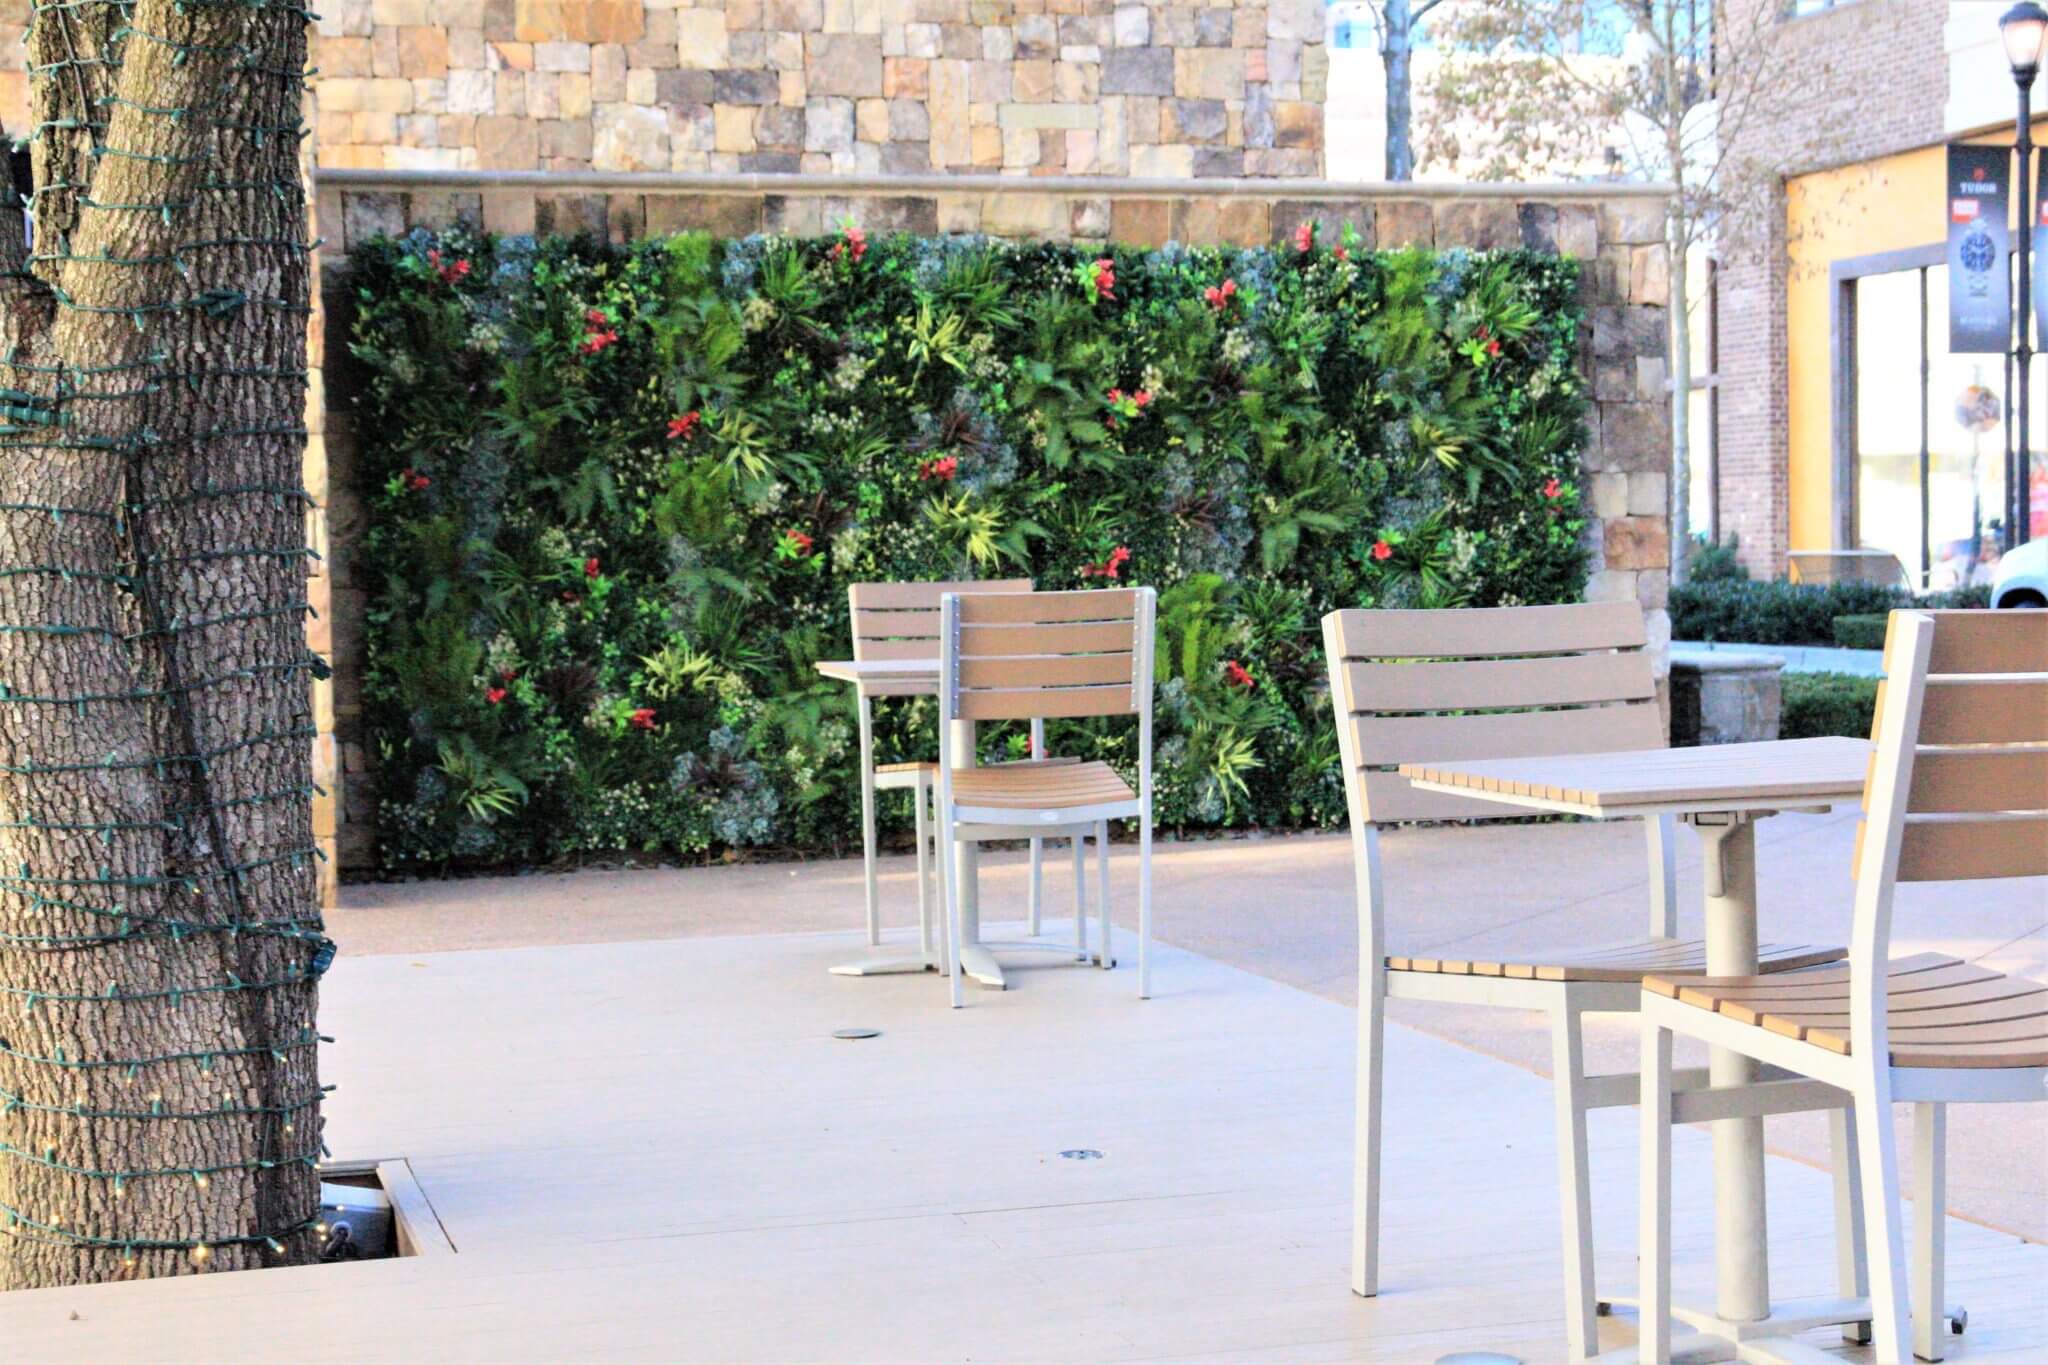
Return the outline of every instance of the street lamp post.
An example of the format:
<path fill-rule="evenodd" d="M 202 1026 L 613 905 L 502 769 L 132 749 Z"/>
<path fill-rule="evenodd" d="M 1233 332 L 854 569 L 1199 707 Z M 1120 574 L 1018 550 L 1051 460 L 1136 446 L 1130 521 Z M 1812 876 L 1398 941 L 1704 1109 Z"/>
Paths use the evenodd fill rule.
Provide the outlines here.
<path fill-rule="evenodd" d="M 2030 539 L 2030 363 L 2033 353 L 2030 342 L 2031 298 L 2031 243 L 2036 215 L 2030 191 L 2031 156 L 2031 90 L 2040 66 L 2044 40 L 2048 35 L 2048 10 L 2032 0 L 2022 0 L 2003 15 L 1998 24 L 2019 97 L 2016 130 L 2018 220 L 2020 224 L 2017 246 L 2017 450 L 2007 463 L 2007 508 L 2003 539 L 2007 550 Z"/>

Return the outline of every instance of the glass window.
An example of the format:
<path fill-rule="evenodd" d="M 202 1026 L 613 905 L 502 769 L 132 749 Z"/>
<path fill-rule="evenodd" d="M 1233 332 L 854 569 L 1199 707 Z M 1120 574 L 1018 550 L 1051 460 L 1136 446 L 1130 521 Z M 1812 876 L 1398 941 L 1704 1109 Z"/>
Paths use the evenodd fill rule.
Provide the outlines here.
<path fill-rule="evenodd" d="M 1998 556 L 1998 534 L 2003 515 L 2007 361 L 1999 355 L 1950 354 L 1947 345 L 1948 284 L 1945 264 L 1861 277 L 1854 282 L 1854 519 L 1857 546 L 1888 551 L 1931 590 L 1989 581 Z M 2044 381 L 2036 375 L 2036 412 Z"/>

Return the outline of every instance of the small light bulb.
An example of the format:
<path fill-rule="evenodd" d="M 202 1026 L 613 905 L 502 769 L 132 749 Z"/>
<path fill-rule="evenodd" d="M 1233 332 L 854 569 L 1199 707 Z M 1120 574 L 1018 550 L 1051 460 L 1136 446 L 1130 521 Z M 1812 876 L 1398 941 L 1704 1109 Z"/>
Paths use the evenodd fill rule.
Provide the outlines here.
<path fill-rule="evenodd" d="M 196 1186 L 202 1190 L 209 1188 L 210 1184 L 209 1176 L 203 1172 L 195 1172 L 194 1177 Z"/>
<path fill-rule="evenodd" d="M 282 1132 L 286 1135 L 291 1135 L 294 1131 L 294 1125 L 288 1122 L 283 1125 Z"/>
<path fill-rule="evenodd" d="M 190 1252 L 190 1258 L 196 1264 L 204 1264 L 210 1259 L 211 1253 L 210 1247 L 203 1243 L 194 1245 Z"/>

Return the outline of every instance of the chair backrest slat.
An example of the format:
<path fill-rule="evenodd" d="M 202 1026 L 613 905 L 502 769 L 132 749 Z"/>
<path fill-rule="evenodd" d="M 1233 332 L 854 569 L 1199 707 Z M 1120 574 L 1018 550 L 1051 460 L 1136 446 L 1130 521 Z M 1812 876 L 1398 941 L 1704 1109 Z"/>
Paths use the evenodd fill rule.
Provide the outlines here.
<path fill-rule="evenodd" d="M 940 599 L 948 592 L 1011 594 L 1031 592 L 1033 583 L 1028 579 L 883 583 L 856 583 L 849 586 L 849 603 L 855 661 L 879 661 L 937 657 L 939 653 Z"/>
<path fill-rule="evenodd" d="M 1519 812 L 1496 803 L 1418 791 L 1389 770 L 1403 762 L 1450 761 L 1657 749 L 1666 743 L 1641 608 L 1626 602 L 1542 607 L 1420 611 L 1359 610 L 1330 613 L 1323 625 L 1349 793 L 1357 819 L 1373 824 L 1420 819 L 1503 819 Z"/>
<path fill-rule="evenodd" d="M 1150 589 L 1107 590 L 1005 594 L 962 593 L 945 596 L 943 611 L 955 632 L 944 686 L 947 716 L 967 720 L 1086 717 L 1150 712 L 1152 595 Z"/>
<path fill-rule="evenodd" d="M 1888 931 L 1891 881 L 1964 880 L 2048 874 L 2048 611 L 2038 610 L 1893 612 L 1887 639 L 1886 670 L 1873 731 L 1875 750 L 1857 842 L 1857 876 L 1878 886 Z M 1866 861 L 1883 850 L 1865 848 L 1871 828 L 1886 829 L 1894 817 L 1900 819 L 1896 866 L 1889 872 Z M 1913 689 L 1918 723 L 1911 736 L 1891 734 L 1887 717 L 1912 713 L 1892 696 L 1900 686 Z M 1891 809 L 1874 808 L 1887 798 L 1897 804 Z"/>

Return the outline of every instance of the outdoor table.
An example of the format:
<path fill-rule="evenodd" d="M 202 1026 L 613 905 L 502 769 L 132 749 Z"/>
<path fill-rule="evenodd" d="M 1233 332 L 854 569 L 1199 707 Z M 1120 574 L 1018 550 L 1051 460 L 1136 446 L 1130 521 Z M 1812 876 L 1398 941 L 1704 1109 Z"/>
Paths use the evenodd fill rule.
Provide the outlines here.
<path fill-rule="evenodd" d="M 1708 976 L 1753 976 L 1759 969 L 1754 829 L 1756 821 L 1783 810 L 1815 811 L 1861 798 L 1872 748 L 1866 741 L 1848 738 L 1814 738 L 1688 748 L 1473 761 L 1405 763 L 1397 771 L 1418 788 L 1524 808 L 1604 819 L 1676 815 L 1695 827 L 1705 843 L 1705 935 Z M 1714 1310 L 1674 1309 L 1674 1316 L 1703 1333 L 1687 1340 L 1686 1359 L 1731 1359 L 1757 1338 L 1864 1320 L 1868 1305 L 1852 1299 L 1773 1307 L 1769 1297 L 1763 1128 L 1761 1117 L 1733 1117 L 1714 1120 L 1717 1301 Z M 1714 1088 L 1754 1085 L 1760 1076 L 1757 1064 L 1736 1052 L 1714 1049 L 1708 1076 Z"/>
<path fill-rule="evenodd" d="M 849 683 L 865 696 L 938 695 L 941 663 L 934 658 L 857 661 L 841 660 L 816 662 L 816 670 L 824 676 Z M 971 840 L 962 840 L 956 848 L 956 864 L 964 929 L 957 949 L 962 967 L 972 979 L 1000 989 L 1005 985 L 1002 968 L 980 937 L 978 898 L 978 846 Z M 944 969 L 944 962 L 915 948 L 906 952 L 876 954 L 831 968 L 833 974 L 861 976 Z M 975 722 L 958 720 L 953 721 L 952 745 L 969 767 L 976 766 Z"/>

